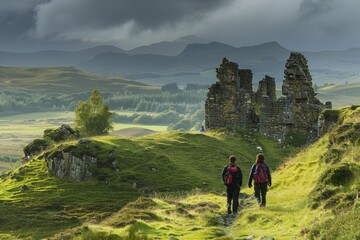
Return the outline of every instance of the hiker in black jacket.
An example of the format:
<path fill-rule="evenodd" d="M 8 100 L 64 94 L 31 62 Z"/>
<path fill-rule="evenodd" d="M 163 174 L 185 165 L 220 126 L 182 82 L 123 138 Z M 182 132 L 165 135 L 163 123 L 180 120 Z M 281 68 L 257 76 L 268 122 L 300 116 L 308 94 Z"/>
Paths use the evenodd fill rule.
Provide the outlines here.
<path fill-rule="evenodd" d="M 248 183 L 249 188 L 253 187 L 252 186 L 252 180 L 254 180 L 254 188 L 255 196 L 257 200 L 260 207 L 265 207 L 266 205 L 266 201 L 267 187 L 272 185 L 272 182 L 271 175 L 269 167 L 265 162 L 265 157 L 263 154 L 259 153 L 256 157 L 256 159 L 255 164 L 253 164 L 251 169 L 249 178 Z"/>
<path fill-rule="evenodd" d="M 230 213 L 236 214 L 238 209 L 239 203 L 238 199 L 239 197 L 240 188 L 242 185 L 242 180 L 243 176 L 240 168 L 235 164 L 236 160 L 236 156 L 230 156 L 228 165 L 225 166 L 222 171 L 221 176 L 222 181 L 227 188 L 226 190 L 227 198 L 227 210 L 228 214 L 232 214 Z M 231 208 L 231 204 L 232 206 L 232 211 Z"/>

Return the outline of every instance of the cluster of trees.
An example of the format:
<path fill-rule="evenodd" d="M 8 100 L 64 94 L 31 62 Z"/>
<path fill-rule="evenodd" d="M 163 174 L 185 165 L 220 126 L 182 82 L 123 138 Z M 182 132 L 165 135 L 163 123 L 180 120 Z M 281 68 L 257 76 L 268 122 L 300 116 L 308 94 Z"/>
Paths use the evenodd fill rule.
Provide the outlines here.
<path fill-rule="evenodd" d="M 118 122 L 148 125 L 169 125 L 169 130 L 188 130 L 192 128 L 200 128 L 204 115 L 204 111 L 201 109 L 197 110 L 194 114 L 181 114 L 173 110 L 169 110 L 156 114 L 144 114 L 135 113 L 131 115 L 119 114 L 114 115 L 114 113 L 110 111 L 109 106 L 104 104 L 103 98 L 101 97 L 99 89 L 94 89 L 88 101 L 89 102 L 81 101 L 79 102 L 75 110 L 75 127 L 82 135 L 87 136 L 101 135 L 106 134 L 112 129 L 114 121 Z"/>
<path fill-rule="evenodd" d="M 138 94 L 129 92 L 121 93 L 101 93 L 101 101 L 100 105 L 105 105 L 109 109 L 116 111 L 133 111 L 137 113 L 131 116 L 123 115 L 114 115 L 114 122 L 127 123 L 159 125 L 168 125 L 170 129 L 188 130 L 192 128 L 198 128 L 204 119 L 204 103 L 206 96 L 207 88 L 203 86 L 195 84 L 189 85 L 183 90 L 179 89 L 177 85 L 169 84 L 169 86 L 165 85 L 163 91 L 159 93 L 145 94 Z M 21 92 L 0 91 L 0 111 L 3 115 L 17 113 L 53 111 L 75 111 L 79 115 L 83 114 L 79 109 L 79 104 L 82 111 L 91 107 L 84 103 L 90 97 L 88 92 L 72 94 L 54 94 L 46 96 Z M 100 90 L 94 94 L 100 95 Z M 83 120 L 89 116 L 83 115 Z M 177 89 L 173 91 L 169 91 L 169 89 Z"/>
<path fill-rule="evenodd" d="M 151 112 L 162 112 L 168 110 L 173 110 L 180 113 L 185 114 L 193 112 L 197 110 L 199 105 L 203 104 L 206 94 L 206 90 L 202 89 L 198 90 L 183 90 L 173 93 L 167 91 L 156 94 L 139 94 L 127 92 L 123 93 L 103 93 L 101 94 L 104 100 L 104 104 L 108 105 L 111 109 L 116 110 L 142 111 Z M 0 110 L 2 113 L 11 112 L 16 112 L 20 113 L 44 111 L 73 111 L 77 105 L 79 101 L 85 101 L 90 96 L 88 92 L 72 94 L 67 94 L 57 95 L 53 94 L 48 96 L 39 96 L 36 94 L 32 94 L 21 92 L 9 92 L 0 90 Z"/>

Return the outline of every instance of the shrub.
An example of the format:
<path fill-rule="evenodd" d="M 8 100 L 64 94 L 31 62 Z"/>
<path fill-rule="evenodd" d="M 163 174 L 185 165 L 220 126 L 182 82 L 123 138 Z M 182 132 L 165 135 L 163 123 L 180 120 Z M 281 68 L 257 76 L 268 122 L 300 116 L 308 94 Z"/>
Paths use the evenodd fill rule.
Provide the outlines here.
<path fill-rule="evenodd" d="M 324 172 L 320 177 L 319 182 L 320 182 L 326 185 L 329 184 L 336 186 L 343 186 L 347 184 L 354 178 L 354 174 L 350 168 L 350 164 L 345 163 L 343 164 L 342 164 L 331 167 Z"/>
<path fill-rule="evenodd" d="M 317 238 L 314 239 L 322 239 L 337 240 L 341 239 L 345 240 L 350 239 L 360 239 L 360 230 L 359 226 L 360 218 L 360 209 L 350 211 L 344 211 L 340 213 L 334 218 L 328 219 L 319 226 L 317 225 L 311 232 L 315 230 Z"/>
<path fill-rule="evenodd" d="M 330 164 L 338 163 L 343 155 L 344 154 L 344 150 L 335 148 L 332 148 L 324 154 L 321 158 L 325 163 L 332 163 Z"/>
<path fill-rule="evenodd" d="M 328 109 L 326 109 L 322 111 L 319 117 L 320 118 L 325 120 L 326 121 L 337 122 L 339 119 L 340 115 L 340 111 L 338 110 Z"/>

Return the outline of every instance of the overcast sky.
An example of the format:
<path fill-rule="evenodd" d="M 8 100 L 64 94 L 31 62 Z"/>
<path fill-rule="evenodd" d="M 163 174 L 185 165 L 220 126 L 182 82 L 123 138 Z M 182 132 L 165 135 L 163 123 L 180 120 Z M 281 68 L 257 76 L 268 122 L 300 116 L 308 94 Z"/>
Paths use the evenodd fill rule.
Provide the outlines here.
<path fill-rule="evenodd" d="M 275 40 L 288 49 L 302 51 L 307 50 L 311 51 L 345 49 L 360 47 L 360 0 L 354 0 L 0 0 L 0 50 L 21 52 L 48 49 L 58 49 L 75 50 L 97 45 L 110 44 L 126 49 L 162 41 L 170 41 L 186 35 L 195 35 L 208 41 L 216 41 L 226 43 L 237 47 L 254 45 Z"/>

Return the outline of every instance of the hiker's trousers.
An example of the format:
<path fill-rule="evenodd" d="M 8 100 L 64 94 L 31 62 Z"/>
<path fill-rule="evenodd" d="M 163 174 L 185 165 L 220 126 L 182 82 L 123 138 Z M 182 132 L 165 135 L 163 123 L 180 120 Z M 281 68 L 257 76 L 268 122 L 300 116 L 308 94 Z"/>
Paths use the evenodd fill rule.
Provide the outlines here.
<path fill-rule="evenodd" d="M 266 206 L 266 202 L 267 186 L 267 182 L 263 183 L 259 183 L 255 184 L 254 185 L 255 196 L 259 204 L 261 204 L 261 206 Z"/>
<path fill-rule="evenodd" d="M 227 186 L 227 192 L 226 190 L 227 196 L 227 206 L 228 210 L 231 210 L 231 205 L 232 207 L 232 211 L 233 213 L 237 213 L 239 204 L 239 197 L 240 187 L 238 186 Z"/>

